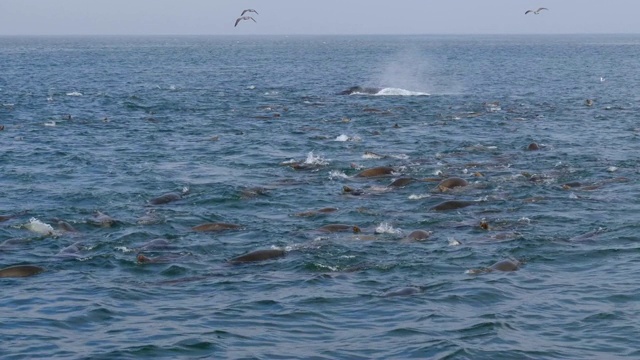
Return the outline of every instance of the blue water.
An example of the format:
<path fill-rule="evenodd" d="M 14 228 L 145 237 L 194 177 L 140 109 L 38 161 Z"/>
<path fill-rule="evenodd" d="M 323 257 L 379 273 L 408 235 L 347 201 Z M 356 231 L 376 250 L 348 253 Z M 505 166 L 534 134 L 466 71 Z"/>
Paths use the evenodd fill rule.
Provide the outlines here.
<path fill-rule="evenodd" d="M 396 358 L 479 359 L 638 358 L 640 248 L 638 241 L 640 120 L 640 35 L 596 36 L 126 37 L 0 37 L 0 184 L 0 216 L 13 216 L 0 223 L 0 268 L 27 263 L 43 267 L 45 272 L 26 278 L 0 278 L 0 355 L 3 359 L 72 358 L 388 359 Z M 258 249 L 285 249 L 285 258 L 231 266 L 227 260 Z M 516 271 L 471 273 L 505 259 L 522 262 Z M 240 229 L 197 233 L 191 227 L 210 222 L 236 223 Z M 473 201 L 472 206 L 448 211 L 430 210 L 435 204 L 452 199 Z M 359 171 L 378 166 L 392 166 L 393 175 L 371 178 L 354 177 Z M 449 177 L 464 177 L 470 185 L 442 192 L 436 181 Z M 315 229 L 328 224 L 358 225 L 362 232 L 321 233 Z M 188 189 L 179 201 L 151 206 L 151 198 Z M 379 87 L 379 94 L 337 95 L 351 86 Z M 98 210 L 116 220 L 112 227 L 95 226 L 91 221 Z M 418 228 L 432 232 L 426 241 L 408 241 L 407 235 Z M 418 180 L 398 189 L 386 186 L 401 176 Z M 32 224 L 50 224 L 53 234 L 33 232 Z M 168 240 L 165 247 L 144 247 L 151 239 Z M 299 214 L 327 207 L 338 209 L 331 213 Z M 68 222 L 76 231 L 63 231 L 58 222 Z M 138 262 L 139 253 L 157 262 Z"/>

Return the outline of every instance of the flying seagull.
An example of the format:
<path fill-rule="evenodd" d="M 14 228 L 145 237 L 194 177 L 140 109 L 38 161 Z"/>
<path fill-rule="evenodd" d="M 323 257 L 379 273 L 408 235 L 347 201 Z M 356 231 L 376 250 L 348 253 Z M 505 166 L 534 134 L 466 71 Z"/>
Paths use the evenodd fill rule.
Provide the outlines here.
<path fill-rule="evenodd" d="M 252 9 L 246 9 L 242 11 L 241 15 L 242 17 L 245 13 L 249 12 L 252 12 L 258 14 L 258 12 L 256 10 Z"/>
<path fill-rule="evenodd" d="M 234 27 L 236 27 L 241 20 L 253 20 L 255 23 L 256 21 L 253 17 L 249 16 L 241 16 L 243 17 L 239 17 L 236 21 Z"/>
<path fill-rule="evenodd" d="M 540 13 L 541 10 L 549 10 L 549 9 L 542 7 L 538 8 L 538 9 L 534 11 L 535 10 L 527 10 L 525 13 L 525 15 L 529 13 L 532 13 L 536 15 Z"/>

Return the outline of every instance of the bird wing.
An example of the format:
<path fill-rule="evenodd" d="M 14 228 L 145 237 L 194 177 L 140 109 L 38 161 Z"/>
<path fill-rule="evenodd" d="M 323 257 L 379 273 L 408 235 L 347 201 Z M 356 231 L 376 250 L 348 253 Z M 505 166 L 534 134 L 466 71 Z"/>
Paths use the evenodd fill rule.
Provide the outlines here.
<path fill-rule="evenodd" d="M 250 19 L 257 23 L 257 22 L 253 17 L 249 17 L 249 19 Z"/>
<path fill-rule="evenodd" d="M 531 12 L 533 12 L 533 10 L 527 10 L 525 13 L 525 15 Z"/>
<path fill-rule="evenodd" d="M 239 18 L 235 21 L 235 24 L 234 26 L 235 28 L 242 19 L 241 17 Z"/>
<path fill-rule="evenodd" d="M 542 10 L 549 10 L 546 8 L 542 7 L 537 10 L 538 12 Z"/>
<path fill-rule="evenodd" d="M 246 12 L 250 11 L 248 10 L 243 10 L 241 14 L 242 17 Z"/>

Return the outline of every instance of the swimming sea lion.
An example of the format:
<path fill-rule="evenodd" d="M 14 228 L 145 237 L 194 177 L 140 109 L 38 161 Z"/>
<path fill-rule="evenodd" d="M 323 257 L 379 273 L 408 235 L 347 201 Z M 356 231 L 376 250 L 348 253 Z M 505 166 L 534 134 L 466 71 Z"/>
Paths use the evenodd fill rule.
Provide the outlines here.
<path fill-rule="evenodd" d="M 364 194 L 364 190 L 356 188 L 353 188 L 345 185 L 344 187 L 343 185 L 343 193 L 346 193 L 351 195 L 358 196 Z"/>
<path fill-rule="evenodd" d="M 306 211 L 304 212 L 296 213 L 295 216 L 304 217 L 316 216 L 317 215 L 330 213 L 334 212 L 338 210 L 339 209 L 331 207 L 327 207 L 317 210 Z"/>
<path fill-rule="evenodd" d="M 477 274 L 486 273 L 494 271 L 498 271 L 509 272 L 518 270 L 520 268 L 521 262 L 517 260 L 506 259 L 495 263 L 487 268 L 475 269 L 467 270 L 467 274 Z"/>
<path fill-rule="evenodd" d="M 153 205 L 157 205 L 164 204 L 182 199 L 182 197 L 188 193 L 189 189 L 185 186 L 182 191 L 182 193 L 173 192 L 167 193 L 151 199 L 149 203 Z"/>
<path fill-rule="evenodd" d="M 67 222 L 60 220 L 57 223 L 60 230 L 67 232 L 77 232 L 77 230 L 71 225 Z"/>
<path fill-rule="evenodd" d="M 140 253 L 136 257 L 136 259 L 139 264 L 150 263 L 171 263 L 189 256 L 184 254 L 169 254 L 150 258 Z"/>
<path fill-rule="evenodd" d="M 351 231 L 355 233 L 357 233 L 361 232 L 360 228 L 358 226 L 341 224 L 331 224 L 320 227 L 316 231 L 332 233 L 333 232 L 346 232 Z"/>
<path fill-rule="evenodd" d="M 456 187 L 463 187 L 468 185 L 467 181 L 461 178 L 457 177 L 452 177 L 441 181 L 438 185 L 439 190 L 444 192 L 444 191 L 452 189 Z"/>
<path fill-rule="evenodd" d="M 82 257 L 81 253 L 85 248 L 85 246 L 83 242 L 77 242 L 60 250 L 56 256 L 56 257 L 61 258 L 69 258 L 76 259 Z"/>
<path fill-rule="evenodd" d="M 0 278 L 7 277 L 26 277 L 36 275 L 44 271 L 45 269 L 41 267 L 33 265 L 18 265 L 9 267 L 0 269 Z"/>
<path fill-rule="evenodd" d="M 424 240 L 428 239 L 431 234 L 431 232 L 423 230 L 413 230 L 407 237 L 407 239 L 412 240 L 418 240 L 416 241 Z"/>
<path fill-rule="evenodd" d="M 519 261 L 515 260 L 511 260 L 507 259 L 508 260 L 503 260 L 496 263 L 490 266 L 489 269 L 493 270 L 502 271 L 515 271 L 519 269 L 521 263 Z"/>
<path fill-rule="evenodd" d="M 532 143 L 530 143 L 527 148 L 530 151 L 535 151 L 540 149 L 538 144 L 534 142 Z"/>
<path fill-rule="evenodd" d="M 88 219 L 87 222 L 94 225 L 104 227 L 109 227 L 113 226 L 116 222 L 113 218 L 99 211 L 97 211 L 94 215 L 93 217 Z"/>
<path fill-rule="evenodd" d="M 431 210 L 440 211 L 444 211 L 458 209 L 466 207 L 475 204 L 475 201 L 449 200 L 451 201 L 445 201 L 436 205 L 431 208 Z"/>
<path fill-rule="evenodd" d="M 170 192 L 172 193 L 167 193 L 157 197 L 153 198 L 149 201 L 150 204 L 157 205 L 164 204 L 181 199 L 181 195 L 180 194 L 175 192 Z"/>
<path fill-rule="evenodd" d="M 248 253 L 244 255 L 239 256 L 229 260 L 229 263 L 234 264 L 238 264 L 252 262 L 256 262 L 268 260 L 283 257 L 287 254 L 284 250 L 276 249 L 269 249 L 267 250 L 259 250 Z"/>
<path fill-rule="evenodd" d="M 235 224 L 218 222 L 216 223 L 207 223 L 192 227 L 192 230 L 202 232 L 211 232 L 227 230 L 233 230 L 238 229 L 242 226 Z"/>
<path fill-rule="evenodd" d="M 399 178 L 395 180 L 390 184 L 389 183 L 388 187 L 403 187 L 416 181 L 418 181 L 414 178 L 408 178 L 404 177 L 406 178 Z"/>
<path fill-rule="evenodd" d="M 13 238 L 5 240 L 1 245 L 0 243 L 0 250 L 5 249 L 9 249 L 15 247 L 15 246 L 24 244 L 28 243 L 32 240 L 28 238 Z"/>
<path fill-rule="evenodd" d="M 409 296 L 416 294 L 422 291 L 420 289 L 416 287 L 406 287 L 401 289 L 392 291 L 385 292 L 382 296 L 383 297 Z"/>
<path fill-rule="evenodd" d="M 140 217 L 136 220 L 136 223 L 140 225 L 150 225 L 159 223 L 163 221 L 164 220 L 162 216 L 156 213 L 154 212 L 156 211 L 151 210 L 146 213 Z"/>
<path fill-rule="evenodd" d="M 364 170 L 354 176 L 358 177 L 374 177 L 388 175 L 392 174 L 394 168 L 383 166 L 379 167 L 376 167 Z"/>

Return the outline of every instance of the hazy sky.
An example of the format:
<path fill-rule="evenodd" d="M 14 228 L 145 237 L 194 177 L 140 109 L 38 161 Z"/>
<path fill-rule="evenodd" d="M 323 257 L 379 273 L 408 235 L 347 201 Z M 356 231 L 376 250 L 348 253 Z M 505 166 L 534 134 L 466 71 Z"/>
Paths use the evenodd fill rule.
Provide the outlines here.
<path fill-rule="evenodd" d="M 177 0 L 0 0 L 0 35 L 35 35 L 98 34 L 369 34 L 492 34 L 599 33 L 640 33 L 640 0 L 389 0 Z M 246 7 L 256 9 L 260 15 L 252 14 L 258 23 L 244 21 L 234 28 L 234 21 Z M 546 7 L 551 9 L 538 15 L 524 15 L 525 10 Z"/>

